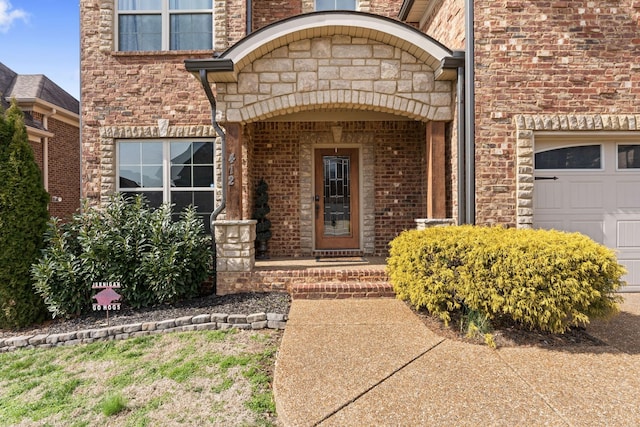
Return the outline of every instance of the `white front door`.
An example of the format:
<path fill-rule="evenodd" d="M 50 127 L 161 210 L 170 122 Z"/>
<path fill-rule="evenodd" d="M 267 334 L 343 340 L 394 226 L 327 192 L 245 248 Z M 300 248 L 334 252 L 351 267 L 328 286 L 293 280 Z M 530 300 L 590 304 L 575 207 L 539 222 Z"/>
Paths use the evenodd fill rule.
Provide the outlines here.
<path fill-rule="evenodd" d="M 624 278 L 628 285 L 623 291 L 640 291 L 640 143 L 614 142 L 586 143 L 536 142 L 534 202 L 534 227 L 583 233 L 616 251 L 619 262 L 627 268 L 628 273 Z"/>

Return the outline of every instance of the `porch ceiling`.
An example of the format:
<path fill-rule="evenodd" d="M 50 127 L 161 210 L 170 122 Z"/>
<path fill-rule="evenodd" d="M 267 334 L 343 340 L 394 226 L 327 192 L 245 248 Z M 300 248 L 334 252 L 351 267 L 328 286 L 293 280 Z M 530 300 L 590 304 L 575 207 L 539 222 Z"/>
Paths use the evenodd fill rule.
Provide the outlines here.
<path fill-rule="evenodd" d="M 305 14 L 289 18 L 270 25 L 244 38 L 215 59 L 185 61 L 187 70 L 194 71 L 205 68 L 210 70 L 207 74 L 209 82 L 235 82 L 239 71 L 249 64 L 273 50 L 296 41 L 318 37 L 329 37 L 335 35 L 345 35 L 373 40 L 399 48 L 411 54 L 434 70 L 438 68 L 442 59 L 452 55 L 451 51 L 430 37 L 401 22 L 376 15 L 358 12 L 341 12 L 330 11 Z M 207 63 L 229 61 L 233 64 L 233 70 L 214 68 L 209 69 Z"/>

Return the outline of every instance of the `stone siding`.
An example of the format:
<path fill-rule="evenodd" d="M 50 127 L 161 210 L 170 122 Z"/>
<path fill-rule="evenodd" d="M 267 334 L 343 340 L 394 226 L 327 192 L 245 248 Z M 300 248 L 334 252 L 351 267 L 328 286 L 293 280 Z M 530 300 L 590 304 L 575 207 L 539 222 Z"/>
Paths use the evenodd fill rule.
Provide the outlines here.
<path fill-rule="evenodd" d="M 450 81 L 436 81 L 433 70 L 425 64 L 420 64 L 414 56 L 398 48 L 367 39 L 341 35 L 331 37 L 304 39 L 278 48 L 262 56 L 239 72 L 237 83 L 221 83 L 217 85 L 221 115 L 219 120 L 244 123 L 267 119 L 278 115 L 313 110 L 321 107 L 330 109 L 349 108 L 394 113 L 418 120 L 453 120 L 452 85 Z"/>
<path fill-rule="evenodd" d="M 237 221 L 233 220 L 214 221 L 215 232 L 216 252 L 216 273 L 230 272 L 251 271 L 255 264 L 255 256 L 256 220 Z"/>

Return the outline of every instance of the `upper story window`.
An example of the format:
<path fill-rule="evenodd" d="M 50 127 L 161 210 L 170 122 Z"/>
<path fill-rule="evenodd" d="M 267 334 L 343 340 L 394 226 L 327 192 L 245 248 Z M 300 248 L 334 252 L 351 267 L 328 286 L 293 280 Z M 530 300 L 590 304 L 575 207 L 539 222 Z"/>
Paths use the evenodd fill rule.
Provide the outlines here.
<path fill-rule="evenodd" d="M 356 0 L 315 0 L 316 11 L 337 10 L 349 10 L 351 11 L 356 10 Z"/>
<path fill-rule="evenodd" d="M 213 0 L 118 0 L 117 7 L 117 19 L 118 51 L 196 50 L 211 50 L 213 45 Z"/>

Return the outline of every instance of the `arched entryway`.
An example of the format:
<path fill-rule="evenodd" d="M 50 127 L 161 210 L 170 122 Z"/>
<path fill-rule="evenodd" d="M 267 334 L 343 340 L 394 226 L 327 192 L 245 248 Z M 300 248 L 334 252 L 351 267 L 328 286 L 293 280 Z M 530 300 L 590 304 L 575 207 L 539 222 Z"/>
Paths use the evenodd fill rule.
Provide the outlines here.
<path fill-rule="evenodd" d="M 451 143 L 451 123 L 454 119 L 454 85 L 443 65 L 452 52 L 424 34 L 400 22 L 374 15 L 354 12 L 323 12 L 297 16 L 271 25 L 245 38 L 215 59 L 186 61 L 187 70 L 194 72 L 205 70 L 209 84 L 215 87 L 217 119 L 227 132 L 227 155 L 234 159 L 234 186 L 228 187 L 227 219 L 248 220 L 252 217 L 253 188 L 261 177 L 269 182 L 273 239 L 270 244 L 273 255 L 296 257 L 334 250 L 381 255 L 386 252 L 388 240 L 404 229 L 413 227 L 415 218 L 447 216 L 450 211 L 452 166 L 455 160 L 455 149 Z"/>

